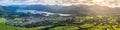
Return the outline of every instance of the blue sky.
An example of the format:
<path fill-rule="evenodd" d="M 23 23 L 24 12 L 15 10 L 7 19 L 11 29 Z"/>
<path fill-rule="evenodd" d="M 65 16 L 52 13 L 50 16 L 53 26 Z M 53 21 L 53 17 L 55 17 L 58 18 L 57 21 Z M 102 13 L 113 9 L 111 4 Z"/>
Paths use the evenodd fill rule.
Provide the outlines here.
<path fill-rule="evenodd" d="M 48 5 L 61 5 L 66 6 L 75 5 L 79 5 L 81 4 L 84 5 L 82 4 L 87 5 L 98 5 L 102 6 L 115 7 L 120 7 L 120 0 L 0 0 L 0 5 L 33 5 L 37 4 Z M 112 2 L 112 3 L 111 4 L 111 2 Z"/>
<path fill-rule="evenodd" d="M 39 0 L 0 0 L 0 5 L 24 5 L 35 4 L 41 4 L 41 1 Z M 38 2 L 39 3 L 37 3 L 37 2 Z"/>
<path fill-rule="evenodd" d="M 37 4 L 50 5 L 54 5 L 58 4 L 57 1 L 62 2 L 62 0 L 0 0 L 0 5 L 32 5 Z"/>
<path fill-rule="evenodd" d="M 0 0 L 0 5 L 34 5 L 34 4 L 43 4 L 43 5 L 72 5 L 72 4 L 79 3 L 79 1 L 81 1 L 81 0 Z M 83 1 L 83 0 L 82 1 Z"/>

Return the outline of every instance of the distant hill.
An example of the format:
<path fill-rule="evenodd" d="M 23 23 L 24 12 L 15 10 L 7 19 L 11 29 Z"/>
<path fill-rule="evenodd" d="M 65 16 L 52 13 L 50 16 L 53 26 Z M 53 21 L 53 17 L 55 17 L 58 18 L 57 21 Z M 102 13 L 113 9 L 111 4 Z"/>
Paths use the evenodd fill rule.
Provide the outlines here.
<path fill-rule="evenodd" d="M 0 17 L 8 13 L 8 11 L 4 8 L 2 7 L 4 6 L 0 6 Z"/>
<path fill-rule="evenodd" d="M 68 14 L 80 15 L 84 15 L 93 14 L 91 13 L 95 14 L 93 13 L 100 14 L 105 12 L 106 13 L 107 11 L 107 14 L 112 14 L 110 13 L 115 14 L 116 14 L 120 13 L 120 8 L 119 7 L 113 8 L 112 8 L 105 6 L 94 5 L 90 6 L 86 5 L 78 5 L 66 6 L 52 5 L 13 5 L 9 6 L 2 6 L 5 7 L 1 9 L 5 9 L 9 11 L 23 10 L 33 10 L 42 11 L 55 13 L 59 13 Z"/>
<path fill-rule="evenodd" d="M 63 6 L 51 5 L 52 6 L 48 5 L 29 5 L 27 6 L 21 7 L 17 10 L 34 10 L 45 11 L 54 13 L 58 13 L 69 14 L 86 14 L 89 10 L 85 8 L 88 8 L 88 6 L 84 5 L 79 5 L 67 6 Z"/>

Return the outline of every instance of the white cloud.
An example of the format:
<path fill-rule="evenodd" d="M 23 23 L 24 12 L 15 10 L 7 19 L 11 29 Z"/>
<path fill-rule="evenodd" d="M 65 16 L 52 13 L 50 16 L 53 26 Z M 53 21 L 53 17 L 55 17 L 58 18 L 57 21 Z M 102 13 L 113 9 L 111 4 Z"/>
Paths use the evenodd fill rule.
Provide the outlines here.
<path fill-rule="evenodd" d="M 89 5 L 98 5 L 112 7 L 120 7 L 120 0 L 0 0 L 0 5 L 30 5 L 37 4 L 50 5 L 61 5 L 65 6 L 76 5 L 80 4 Z"/>

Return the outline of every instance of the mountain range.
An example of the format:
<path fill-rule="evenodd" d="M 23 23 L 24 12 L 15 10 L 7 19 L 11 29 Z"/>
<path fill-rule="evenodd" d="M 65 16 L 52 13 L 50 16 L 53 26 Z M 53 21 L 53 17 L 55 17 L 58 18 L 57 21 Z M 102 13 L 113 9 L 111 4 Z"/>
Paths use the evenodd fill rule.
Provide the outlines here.
<path fill-rule="evenodd" d="M 47 12 L 56 13 L 68 14 L 81 15 L 87 15 L 92 13 L 95 14 L 95 13 L 98 14 L 115 14 L 120 13 L 119 10 L 120 12 L 120 8 L 118 7 L 113 8 L 105 6 L 93 5 L 94 6 L 82 5 L 78 5 L 66 6 L 52 5 L 11 5 L 9 6 L 1 6 L 1 10 L 7 11 L 14 12 L 18 10 L 32 10 L 43 11 Z"/>

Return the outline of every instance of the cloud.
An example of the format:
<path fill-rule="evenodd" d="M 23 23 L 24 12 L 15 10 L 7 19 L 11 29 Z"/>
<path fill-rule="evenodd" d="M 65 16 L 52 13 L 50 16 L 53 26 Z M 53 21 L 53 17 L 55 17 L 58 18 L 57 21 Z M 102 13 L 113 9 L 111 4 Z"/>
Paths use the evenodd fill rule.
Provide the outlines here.
<path fill-rule="evenodd" d="M 85 5 L 98 5 L 102 6 L 115 7 L 120 7 L 120 0 L 0 0 L 0 5 L 32 5 L 36 4 L 49 5 L 60 5 L 65 6 L 78 5 L 82 4 Z"/>

